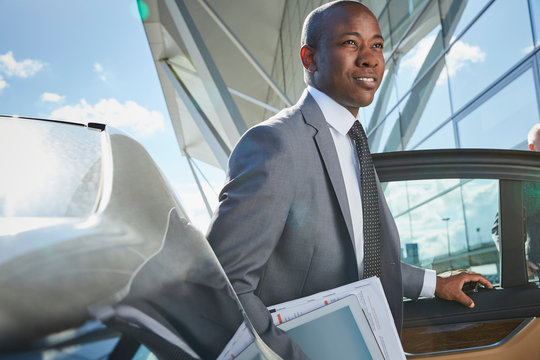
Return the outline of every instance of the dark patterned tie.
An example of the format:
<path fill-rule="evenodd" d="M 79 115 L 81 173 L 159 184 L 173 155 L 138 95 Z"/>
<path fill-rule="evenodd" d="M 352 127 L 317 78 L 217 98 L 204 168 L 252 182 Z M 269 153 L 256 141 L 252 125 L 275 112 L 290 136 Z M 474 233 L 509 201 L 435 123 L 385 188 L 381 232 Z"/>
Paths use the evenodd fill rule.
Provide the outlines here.
<path fill-rule="evenodd" d="M 381 253 L 380 230 L 380 223 L 378 195 L 375 177 L 375 171 L 371 154 L 369 148 L 366 135 L 363 128 L 357 119 L 347 134 L 354 140 L 360 165 L 361 177 L 361 193 L 363 216 L 364 254 L 364 265 L 363 278 L 375 276 L 381 277 Z"/>

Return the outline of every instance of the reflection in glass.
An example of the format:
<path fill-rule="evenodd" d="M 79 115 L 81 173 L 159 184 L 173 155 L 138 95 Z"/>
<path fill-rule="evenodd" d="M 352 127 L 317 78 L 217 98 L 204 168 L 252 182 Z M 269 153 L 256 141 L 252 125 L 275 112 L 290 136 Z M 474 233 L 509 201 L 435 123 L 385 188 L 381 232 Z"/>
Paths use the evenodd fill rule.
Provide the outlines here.
<path fill-rule="evenodd" d="M 459 109 L 488 86 L 525 55 L 530 52 L 533 44 L 527 0 L 510 1 L 495 1 L 478 20 L 461 38 L 454 43 L 447 55 L 447 63 L 451 86 L 454 111 Z M 511 29 L 511 31 L 501 31 L 501 25 L 506 29 Z"/>
<path fill-rule="evenodd" d="M 402 257 L 405 262 L 442 272 L 454 269 L 470 269 L 484 274 L 497 284 L 499 277 L 498 265 L 499 261 L 498 250 L 491 237 L 491 228 L 498 209 L 498 180 L 472 180 L 442 179 L 440 180 L 424 180 L 390 183 L 386 184 L 385 194 L 399 230 L 402 246 Z M 405 210 L 403 203 L 408 204 Z M 402 204 L 398 204 L 400 197 Z M 407 201 L 402 200 L 407 196 Z"/>
<path fill-rule="evenodd" d="M 368 138 L 370 149 L 372 153 L 382 152 L 397 151 L 401 150 L 401 135 L 399 123 L 399 110 L 397 107 L 383 122 L 375 131 L 374 135 Z"/>
<path fill-rule="evenodd" d="M 0 123 L 0 163 L 2 167 L 2 174 L 0 178 L 0 217 L 24 217 L 28 219 L 42 217 L 81 217 L 89 215 L 93 211 L 97 200 L 101 177 L 101 132 L 91 130 L 82 126 L 62 124 L 51 122 L 24 120 L 13 118 L 1 118 Z"/>
<path fill-rule="evenodd" d="M 535 45 L 538 46 L 540 45 L 540 2 L 536 1 L 529 1 L 530 5 L 532 14 L 531 16 L 533 23 L 535 41 Z"/>
<path fill-rule="evenodd" d="M 408 194 L 408 181 L 396 181 L 394 182 L 390 182 L 383 185 L 386 200 L 392 214 L 395 216 L 404 212 L 411 207 L 409 206 L 408 196 L 403 196 Z"/>
<path fill-rule="evenodd" d="M 471 181 L 464 181 L 462 188 L 463 206 L 465 212 L 467 231 L 467 244 L 468 250 L 471 255 L 469 258 L 471 268 L 475 271 L 481 273 L 491 281 L 496 283 L 499 282 L 499 251 L 491 236 L 493 224 L 498 212 L 498 180 L 493 180 L 478 179 Z"/>
<path fill-rule="evenodd" d="M 452 148 L 456 148 L 454 133 L 453 122 L 451 121 L 447 123 L 434 133 L 430 135 L 427 139 L 414 148 L 416 150 L 437 149 Z"/>
<path fill-rule="evenodd" d="M 449 45 L 453 38 L 461 34 L 461 33 L 479 13 L 489 1 L 487 0 L 461 1 L 449 0 L 440 0 L 441 15 L 443 22 L 443 29 L 445 36 L 444 41 L 445 47 Z"/>
<path fill-rule="evenodd" d="M 526 225 L 527 239 L 525 245 L 525 249 L 527 261 L 527 268 L 530 281 L 538 281 L 540 278 L 540 183 L 536 182 L 523 182 L 523 199 L 526 217 Z"/>
<path fill-rule="evenodd" d="M 401 120 L 403 132 L 403 142 L 405 146 L 410 148 L 409 143 L 413 146 L 417 144 L 445 120 L 449 118 L 451 113 L 450 108 L 447 73 L 444 61 L 440 60 L 437 64 L 413 90 L 402 112 Z"/>
<path fill-rule="evenodd" d="M 408 188 L 408 196 L 411 209 L 412 208 L 422 205 L 423 203 L 431 201 L 436 196 L 446 193 L 455 189 L 459 184 L 459 180 L 455 179 L 436 179 L 434 180 L 426 180 L 408 181 L 407 190 Z"/>
<path fill-rule="evenodd" d="M 417 16 L 424 6 L 427 0 L 413 0 L 411 1 L 391 1 L 388 6 L 389 14 L 389 21 L 392 27 L 392 40 L 395 45 L 398 42 L 405 31 L 411 23 Z"/>
<path fill-rule="evenodd" d="M 383 82 L 377 92 L 375 94 L 373 100 L 369 106 L 359 108 L 359 115 L 362 123 L 367 133 L 371 132 L 371 128 L 375 127 L 378 121 L 384 117 L 390 103 L 394 104 L 398 101 L 395 95 L 395 90 L 393 84 L 393 78 L 391 74 L 392 65 L 386 68 L 383 77 Z M 382 100 L 379 102 L 379 98 Z"/>
<path fill-rule="evenodd" d="M 403 48 L 410 43 L 406 41 L 400 48 L 398 54 L 403 54 L 397 63 L 400 63 L 396 72 L 398 96 L 403 97 L 410 88 L 439 56 L 443 49 L 441 31 L 441 26 L 438 25 L 424 37 L 414 41 L 412 49 Z M 417 32 L 412 35 L 418 36 Z M 435 11 L 437 7 L 432 7 Z M 427 25 L 423 24 L 424 29 Z"/>
<path fill-rule="evenodd" d="M 515 80 L 489 99 L 458 123 L 460 142 L 462 148 L 512 148 L 526 140 L 528 131 L 532 125 L 540 121 L 538 110 L 537 99 L 532 69 L 529 69 Z"/>
<path fill-rule="evenodd" d="M 393 48 L 394 48 L 394 44 L 390 35 L 390 31 L 389 10 L 387 6 L 384 11 L 379 18 L 379 22 L 381 33 L 385 41 L 383 52 L 384 59 L 388 64 L 388 60 Z"/>

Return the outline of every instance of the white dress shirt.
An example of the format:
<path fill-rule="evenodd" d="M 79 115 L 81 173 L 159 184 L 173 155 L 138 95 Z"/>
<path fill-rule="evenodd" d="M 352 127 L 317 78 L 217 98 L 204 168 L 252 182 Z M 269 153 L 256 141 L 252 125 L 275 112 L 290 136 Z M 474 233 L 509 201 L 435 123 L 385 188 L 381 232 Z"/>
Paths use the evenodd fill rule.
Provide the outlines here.
<path fill-rule="evenodd" d="M 355 147 L 352 140 L 347 134 L 355 121 L 360 119 L 354 116 L 345 108 L 336 102 L 331 98 L 317 89 L 308 85 L 308 90 L 310 94 L 315 100 L 320 108 L 329 126 L 329 129 L 335 145 L 342 174 L 344 181 L 348 202 L 350 212 L 353 226 L 354 245 L 356 254 L 359 277 L 361 279 L 363 273 L 364 263 L 363 242 L 364 244 L 363 229 L 363 221 L 361 196 L 360 167 Z M 436 280 L 436 274 L 434 270 L 426 269 L 423 286 L 420 296 L 429 297 L 433 297 L 434 295 Z"/>

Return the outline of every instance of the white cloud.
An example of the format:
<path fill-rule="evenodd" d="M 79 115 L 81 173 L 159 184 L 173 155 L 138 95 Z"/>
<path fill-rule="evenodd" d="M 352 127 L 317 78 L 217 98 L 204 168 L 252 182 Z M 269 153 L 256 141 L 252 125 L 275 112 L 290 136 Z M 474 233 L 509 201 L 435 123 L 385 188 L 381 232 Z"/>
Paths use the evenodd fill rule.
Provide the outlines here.
<path fill-rule="evenodd" d="M 449 76 L 452 77 L 462 68 L 468 64 L 466 63 L 474 63 L 485 62 L 486 54 L 482 51 L 480 47 L 467 44 L 461 41 L 457 41 L 452 47 L 447 58 L 447 64 Z"/>
<path fill-rule="evenodd" d="M 527 54 L 533 51 L 535 47 L 534 45 L 529 45 L 531 46 L 528 46 L 522 49 L 522 53 L 525 54 Z"/>
<path fill-rule="evenodd" d="M 46 92 L 41 95 L 41 101 L 46 102 L 54 102 L 54 103 L 63 101 L 65 98 L 65 96 L 57 95 L 59 94 Z"/>
<path fill-rule="evenodd" d="M 21 61 L 16 61 L 13 55 L 13 52 L 10 51 L 5 54 L 0 56 L 0 69 L 5 75 L 10 76 L 16 76 L 26 78 L 32 76 L 42 69 L 46 65 L 42 61 L 29 59 L 25 59 Z"/>
<path fill-rule="evenodd" d="M 149 136 L 156 132 L 164 129 L 164 122 L 163 115 L 159 112 L 155 111 L 151 111 L 139 105 L 133 101 L 127 101 L 123 104 L 115 99 L 103 99 L 94 105 L 88 104 L 85 99 L 81 99 L 80 103 L 72 106 L 65 106 L 55 110 L 50 115 L 51 118 L 60 119 L 83 123 L 94 122 L 105 123 L 119 128 L 131 133 L 135 136 Z"/>
<path fill-rule="evenodd" d="M 9 86 L 9 85 L 0 74 L 0 90 L 1 90 L 6 87 Z"/>
<path fill-rule="evenodd" d="M 103 67 L 100 63 L 96 62 L 95 64 L 94 62 L 94 71 L 98 73 L 103 72 Z"/>
<path fill-rule="evenodd" d="M 93 66 L 94 70 L 99 76 L 99 77 L 103 82 L 107 82 L 107 77 L 103 74 L 104 70 L 103 66 L 100 63 L 96 62 Z"/>
<path fill-rule="evenodd" d="M 448 76 L 452 77 L 461 69 L 470 63 L 477 63 L 485 61 L 486 55 L 478 46 L 470 45 L 462 41 L 457 41 L 450 50 L 447 57 Z M 435 40 L 435 34 L 422 39 L 414 49 L 403 58 L 402 66 L 412 68 L 414 72 L 418 72 L 423 64 Z M 438 81 L 438 85 L 446 80 L 447 76 L 444 71 Z"/>
<path fill-rule="evenodd" d="M 431 35 L 422 39 L 412 51 L 405 55 L 402 61 L 402 66 L 412 68 L 416 72 L 420 69 L 430 50 L 435 40 L 435 35 Z"/>

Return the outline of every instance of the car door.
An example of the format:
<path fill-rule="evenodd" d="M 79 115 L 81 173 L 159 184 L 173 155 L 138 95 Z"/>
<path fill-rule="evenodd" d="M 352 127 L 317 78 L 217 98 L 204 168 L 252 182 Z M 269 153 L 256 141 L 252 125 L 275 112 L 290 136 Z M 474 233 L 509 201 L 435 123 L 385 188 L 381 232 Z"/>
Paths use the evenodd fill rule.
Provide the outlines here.
<path fill-rule="evenodd" d="M 389 204 L 400 232 L 403 262 L 436 270 L 438 274 L 459 269 L 483 273 L 493 284 L 495 289 L 472 288 L 465 291 L 475 301 L 475 307 L 470 309 L 457 303 L 434 298 L 421 298 L 415 301 L 405 300 L 402 342 L 408 358 L 437 359 L 477 359 L 540 358 L 540 323 L 536 318 L 540 313 L 540 291 L 538 287 L 538 251 L 540 239 L 536 234 L 540 215 L 540 159 L 537 153 L 508 150 L 451 149 L 374 154 L 375 164 Z"/>

